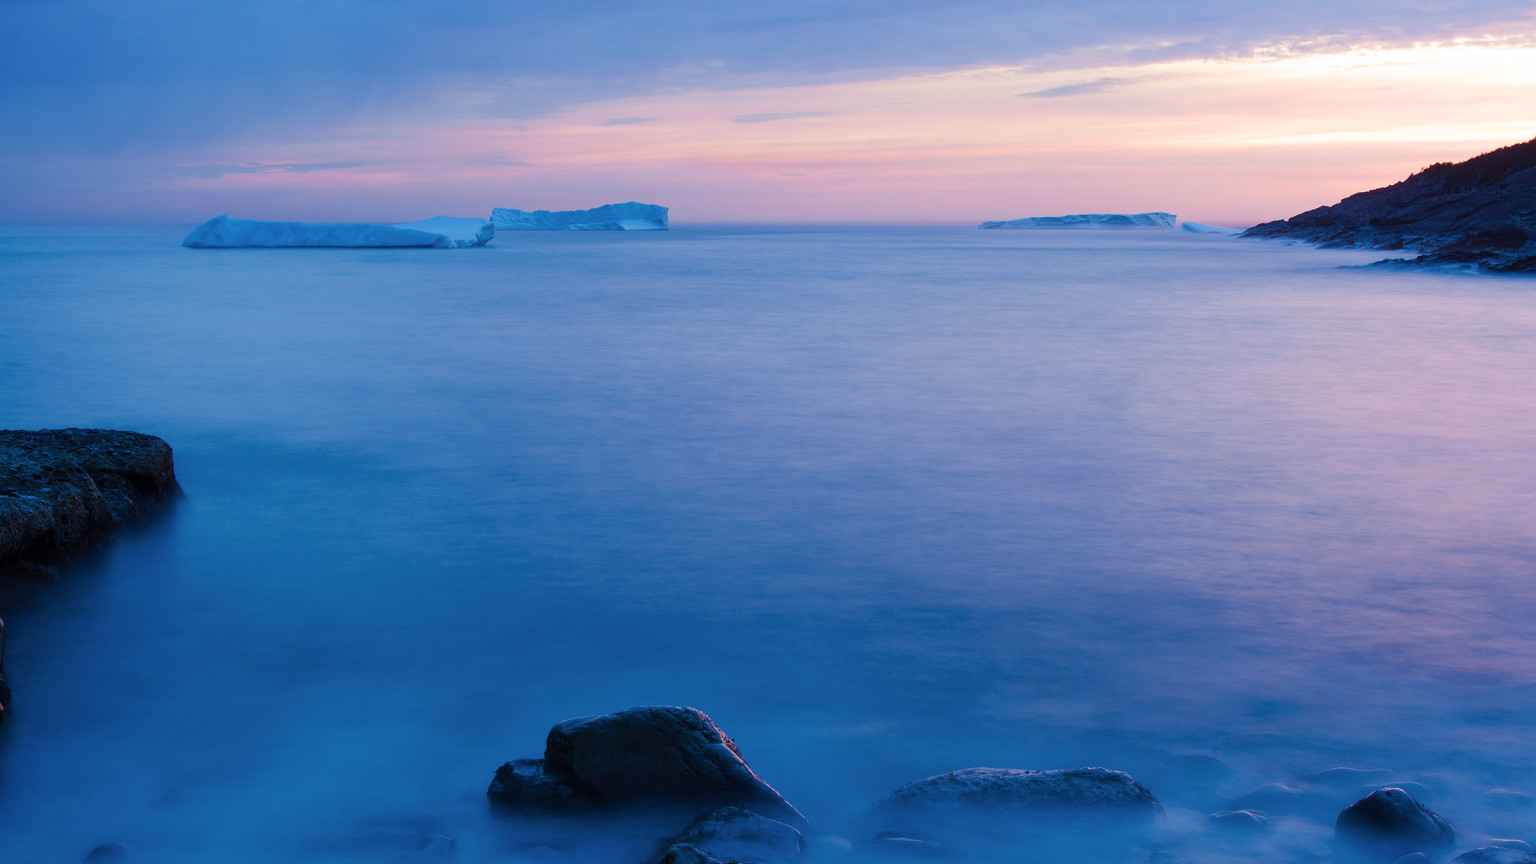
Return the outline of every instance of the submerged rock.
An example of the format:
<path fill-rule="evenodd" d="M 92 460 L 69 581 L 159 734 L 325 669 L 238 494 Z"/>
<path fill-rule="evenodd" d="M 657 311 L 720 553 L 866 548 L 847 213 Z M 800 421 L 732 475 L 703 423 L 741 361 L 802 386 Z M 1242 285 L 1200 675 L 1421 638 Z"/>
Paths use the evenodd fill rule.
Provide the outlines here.
<path fill-rule="evenodd" d="M 1422 805 L 1407 792 L 1399 788 L 1391 787 L 1376 790 L 1343 810 L 1336 820 L 1336 836 L 1354 845 L 1393 851 L 1398 853 L 1445 847 L 1454 842 L 1455 832 L 1445 820 Z"/>
<path fill-rule="evenodd" d="M 79 553 L 101 540 L 115 527 L 142 517 L 155 505 L 171 497 L 177 490 L 170 445 L 157 437 L 131 432 L 74 428 L 36 431 L 0 431 L 0 575 L 34 577 L 50 573 L 49 565 Z"/>
<path fill-rule="evenodd" d="M 1464 853 L 1453 859 L 1453 864 L 1536 864 L 1536 855 L 1529 850 L 1497 845 L 1488 845 Z"/>
<path fill-rule="evenodd" d="M 1126 773 L 1098 767 L 1057 770 L 1028 770 L 979 767 L 950 772 L 910 783 L 896 790 L 876 805 L 877 809 L 900 812 L 958 810 L 982 810 L 1034 814 L 1046 814 L 1067 811 L 1084 814 L 1118 813 L 1133 817 L 1149 817 L 1163 811 L 1155 797 Z"/>
<path fill-rule="evenodd" d="M 789 825 L 738 807 L 726 807 L 702 814 L 668 845 L 687 844 L 723 861 L 754 862 L 761 864 L 784 864 L 797 861 L 805 855 L 805 841 L 800 831 Z"/>
<path fill-rule="evenodd" d="M 689 844 L 675 844 L 664 851 L 657 864 L 723 864 L 722 861 Z"/>
<path fill-rule="evenodd" d="M 1270 830 L 1271 826 L 1270 820 L 1263 814 L 1248 810 L 1237 810 L 1235 811 L 1222 811 L 1210 814 L 1207 818 L 1208 823 L 1219 830 L 1235 833 L 1259 833 Z"/>
<path fill-rule="evenodd" d="M 927 778 L 901 787 L 875 805 L 871 814 L 878 827 L 908 836 L 962 843 L 983 834 L 1012 844 L 1035 845 L 1055 841 L 1066 833 L 1099 845 L 1113 845 L 1146 828 L 1163 809 L 1154 796 L 1125 773 L 1102 768 L 1084 768 L 1048 771 L 984 768 L 962 770 Z"/>
<path fill-rule="evenodd" d="M 1299 782 L 1342 789 L 1353 789 L 1363 787 L 1379 788 L 1392 777 L 1393 771 L 1386 769 L 1361 769 L 1346 767 L 1337 767 L 1296 777 Z"/>
<path fill-rule="evenodd" d="M 917 838 L 903 836 L 895 832 L 886 831 L 878 833 L 870 843 L 871 847 L 881 852 L 916 858 L 938 858 L 946 855 L 946 848 L 940 844 Z"/>
<path fill-rule="evenodd" d="M 607 715 L 574 718 L 555 725 L 547 735 L 544 759 L 510 761 L 498 769 L 487 793 L 498 804 L 516 809 L 564 812 L 643 805 L 688 805 L 702 807 L 742 806 L 800 829 L 810 828 L 804 816 L 750 769 L 735 745 L 703 712 L 689 707 L 639 707 Z"/>
<path fill-rule="evenodd" d="M 1335 814 L 1340 803 L 1349 800 L 1341 795 L 1332 795 L 1301 785 L 1273 783 L 1262 786 L 1233 800 L 1229 810 L 1257 810 L 1269 814 L 1285 816 L 1300 816 L 1323 820 Z"/>
<path fill-rule="evenodd" d="M 84 864 L 108 864 L 108 862 L 126 862 L 132 858 L 129 847 L 117 841 L 96 846 L 84 859 Z"/>

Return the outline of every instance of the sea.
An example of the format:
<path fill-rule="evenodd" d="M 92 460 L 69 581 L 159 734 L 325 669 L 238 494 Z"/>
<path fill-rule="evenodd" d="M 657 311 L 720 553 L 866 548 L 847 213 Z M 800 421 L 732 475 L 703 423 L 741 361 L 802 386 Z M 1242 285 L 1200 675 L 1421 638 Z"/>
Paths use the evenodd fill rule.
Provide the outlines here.
<path fill-rule="evenodd" d="M 1160 231 L 987 231 L 955 226 L 683 226 L 657 233 L 509 233 L 478 249 L 183 249 L 174 226 L 0 226 L 0 428 L 100 427 L 153 433 L 173 445 L 182 498 L 6 604 L 4 671 L 16 695 L 0 734 L 0 861 L 73 864 L 108 842 L 151 862 L 406 861 L 387 837 L 452 836 L 456 861 L 650 864 L 654 843 L 588 823 L 524 824 L 492 812 L 484 791 L 501 762 L 539 756 L 554 722 L 645 705 L 696 706 L 732 737 L 753 769 L 816 823 L 812 861 L 873 861 L 863 814 L 897 786 L 954 769 L 1107 767 L 1132 773 L 1166 806 L 1155 847 L 1194 862 L 1328 860 L 1335 812 L 1376 785 L 1401 785 L 1458 828 L 1457 852 L 1497 839 L 1536 836 L 1536 280 L 1358 268 L 1383 254 Z M 1205 819 L 1263 786 L 1272 831 L 1234 841 L 1213 835 Z"/>

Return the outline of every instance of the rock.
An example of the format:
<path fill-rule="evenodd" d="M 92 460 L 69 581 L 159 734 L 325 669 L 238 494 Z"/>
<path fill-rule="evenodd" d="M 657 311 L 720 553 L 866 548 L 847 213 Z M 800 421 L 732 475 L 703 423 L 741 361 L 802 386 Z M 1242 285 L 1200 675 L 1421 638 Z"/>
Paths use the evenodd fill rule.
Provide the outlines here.
<path fill-rule="evenodd" d="M 487 793 L 495 803 L 513 808 L 572 812 L 587 809 L 669 804 L 709 807 L 740 806 L 803 830 L 810 829 L 805 817 L 751 770 L 732 741 L 701 710 L 676 707 L 641 707 L 606 715 L 574 718 L 555 725 L 547 737 L 544 759 L 509 762 L 498 769 Z"/>
<path fill-rule="evenodd" d="M 1237 810 L 1235 811 L 1222 811 L 1210 814 L 1207 818 L 1208 823 L 1213 827 L 1227 832 L 1248 834 L 1268 831 L 1272 827 L 1269 819 L 1263 814 L 1248 810 Z"/>
<path fill-rule="evenodd" d="M 1393 781 L 1365 785 L 1354 790 L 1354 796 L 1357 800 L 1368 795 L 1372 792 L 1384 788 L 1398 788 L 1407 792 L 1422 804 L 1430 802 L 1435 794 L 1425 785 L 1409 781 Z"/>
<path fill-rule="evenodd" d="M 0 431 L 0 575 L 32 577 L 49 572 L 48 565 L 80 553 L 105 537 L 112 528 L 137 519 L 177 491 L 170 446 L 157 437 L 130 432 L 83 429 Z"/>
<path fill-rule="evenodd" d="M 336 846 L 335 850 L 351 858 L 362 859 L 379 864 L 433 864 L 452 860 L 456 850 L 456 843 L 452 837 L 435 832 L 417 833 L 383 830 L 374 830 L 359 834 Z"/>
<path fill-rule="evenodd" d="M 723 864 L 718 859 L 688 844 L 676 844 L 665 850 L 657 864 Z"/>
<path fill-rule="evenodd" d="M 84 864 L 108 864 L 108 862 L 120 862 L 129 860 L 131 856 L 129 847 L 121 843 L 113 842 L 97 846 L 85 857 Z"/>
<path fill-rule="evenodd" d="M 882 853 L 888 853 L 917 858 L 934 858 L 943 857 L 946 853 L 945 847 L 940 844 L 925 840 L 900 835 L 894 832 L 885 831 L 876 835 L 869 846 Z"/>
<path fill-rule="evenodd" d="M 1344 767 L 1338 767 L 1296 777 L 1297 781 L 1308 784 L 1343 789 L 1355 789 L 1361 787 L 1379 788 L 1392 777 L 1393 772 L 1386 769 L 1360 769 Z"/>
<path fill-rule="evenodd" d="M 687 844 L 723 861 L 754 862 L 761 864 L 776 864 L 798 861 L 806 852 L 804 836 L 794 827 L 737 807 L 725 807 L 703 814 L 667 845 Z"/>
<path fill-rule="evenodd" d="M 1399 853 L 1441 848 L 1454 842 L 1455 832 L 1443 818 L 1425 808 L 1407 792 L 1394 786 L 1377 790 L 1346 808 L 1339 814 L 1336 824 L 1336 837 L 1356 845 L 1390 850 Z"/>
<path fill-rule="evenodd" d="M 1304 240 L 1324 246 L 1414 250 L 1426 253 L 1414 259 L 1388 259 L 1397 266 L 1472 267 L 1497 272 L 1520 273 L 1536 271 L 1536 209 L 1530 205 L 1536 198 L 1536 139 L 1489 152 L 1460 163 L 1438 163 L 1396 184 L 1350 196 L 1334 206 L 1316 208 L 1288 219 L 1265 223 L 1249 229 L 1242 236 Z"/>
<path fill-rule="evenodd" d="M 1536 864 L 1536 854 L 1532 854 L 1529 850 L 1496 845 L 1488 845 L 1464 853 L 1453 859 L 1453 864 Z"/>
<path fill-rule="evenodd" d="M 1429 864 L 1430 860 L 1428 856 L 1420 852 L 1411 852 L 1400 856 L 1392 860 L 1391 864 Z"/>
<path fill-rule="evenodd" d="M 1336 812 L 1342 796 L 1335 796 L 1302 786 L 1275 783 L 1264 785 L 1232 801 L 1229 810 L 1255 810 L 1270 814 L 1324 819 Z"/>
<path fill-rule="evenodd" d="M 1530 853 L 1536 852 L 1530 843 L 1522 840 L 1509 838 L 1493 838 L 1486 841 L 1486 846 L 1514 849 Z"/>
<path fill-rule="evenodd" d="M 1208 754 L 1182 754 L 1169 757 L 1161 762 L 1157 767 L 1158 774 L 1182 778 L 1188 782 L 1217 782 L 1225 780 L 1232 776 L 1232 769 L 1223 760 Z"/>
<path fill-rule="evenodd" d="M 1522 810 L 1532 807 L 1533 801 L 1531 796 L 1521 791 L 1502 788 L 1488 790 L 1483 796 L 1485 801 L 1489 806 L 1497 809 L 1509 811 Z"/>
<path fill-rule="evenodd" d="M 1144 830 L 1163 809 L 1154 796 L 1125 773 L 1098 767 L 1045 771 L 987 768 L 971 768 L 931 777 L 901 787 L 875 805 L 871 813 L 875 826 L 901 835 L 928 838 L 950 845 L 967 843 L 982 835 L 1013 845 L 1037 845 L 1065 832 L 1107 845 L 1124 842 L 1130 834 Z"/>

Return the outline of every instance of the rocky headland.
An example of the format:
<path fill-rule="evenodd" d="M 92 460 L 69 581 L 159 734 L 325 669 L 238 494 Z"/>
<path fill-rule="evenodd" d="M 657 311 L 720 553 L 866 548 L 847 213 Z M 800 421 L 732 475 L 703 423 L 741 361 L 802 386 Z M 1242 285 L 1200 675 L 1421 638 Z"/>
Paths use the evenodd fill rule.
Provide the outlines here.
<path fill-rule="evenodd" d="M 1368 248 L 1417 252 L 1418 256 L 1385 259 L 1372 266 L 1460 268 L 1502 273 L 1536 273 L 1536 144 L 1535 140 L 1494 150 L 1463 162 L 1434 164 L 1396 184 L 1353 195 L 1334 205 L 1316 208 L 1286 220 L 1269 221 L 1249 229 L 1241 236 L 1305 241 L 1329 248 Z"/>
<path fill-rule="evenodd" d="M 157 437 L 133 432 L 75 428 L 58 430 L 0 431 L 0 577 L 30 579 L 52 576 L 53 565 L 81 553 L 107 537 L 114 528 L 144 517 L 157 505 L 171 498 L 177 490 L 170 445 Z"/>

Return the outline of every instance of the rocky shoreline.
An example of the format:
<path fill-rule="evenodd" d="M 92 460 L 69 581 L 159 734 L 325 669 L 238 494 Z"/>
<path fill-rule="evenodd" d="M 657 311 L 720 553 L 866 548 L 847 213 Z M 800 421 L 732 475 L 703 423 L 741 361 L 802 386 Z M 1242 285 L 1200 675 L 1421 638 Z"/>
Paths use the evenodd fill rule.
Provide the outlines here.
<path fill-rule="evenodd" d="M 158 437 L 127 431 L 70 428 L 57 430 L 0 430 L 0 577 L 32 580 L 54 576 L 54 565 L 78 555 L 105 539 L 114 528 L 143 518 L 178 492 L 171 447 Z"/>
<path fill-rule="evenodd" d="M 1513 274 L 1536 274 L 1536 144 L 1535 140 L 1498 149 L 1459 163 L 1437 163 L 1391 186 L 1355 194 L 1334 205 L 1316 208 L 1286 220 L 1271 221 L 1250 228 L 1240 236 L 1310 242 L 1325 248 L 1365 248 L 1419 252 L 1415 258 L 1387 258 L 1371 267 L 1454 269 Z"/>
<path fill-rule="evenodd" d="M 1384 864 L 1424 864 L 1447 857 L 1458 845 L 1456 828 L 1418 800 L 1430 792 L 1414 781 L 1395 779 L 1390 771 L 1334 768 L 1263 787 L 1231 801 L 1233 808 L 1209 813 L 1202 826 L 1170 828 L 1162 802 L 1127 773 L 1098 767 L 1055 770 L 968 768 L 911 782 L 869 806 L 862 838 L 819 838 L 811 822 L 748 767 L 733 741 L 698 709 L 653 706 L 564 721 L 550 729 L 543 760 L 514 760 L 498 768 L 487 792 L 493 806 L 508 816 L 562 815 L 576 833 L 602 829 L 606 821 L 640 815 L 654 824 L 657 840 L 654 864 L 792 863 L 804 861 L 816 845 L 858 854 L 859 860 L 990 859 L 1000 855 L 1038 862 L 1113 861 L 1179 864 L 1186 846 L 1199 847 L 1203 836 L 1228 849 L 1263 841 L 1278 820 L 1315 822 L 1317 831 L 1331 828 L 1335 860 Z M 1524 840 L 1493 840 L 1458 854 L 1452 864 L 1536 864 L 1536 854 Z M 1220 760 L 1202 755 L 1198 768 L 1208 774 Z"/>

